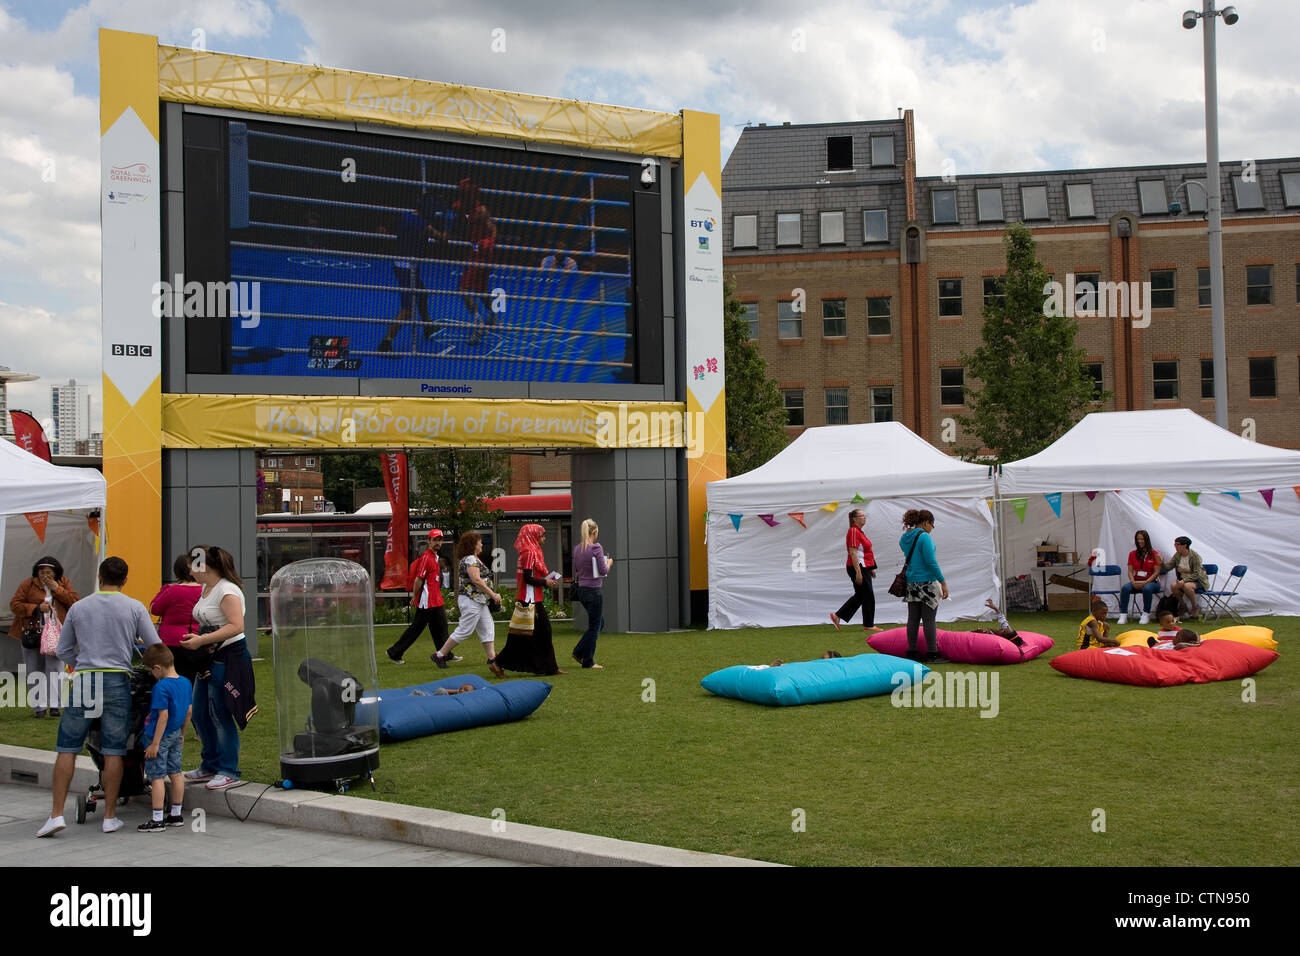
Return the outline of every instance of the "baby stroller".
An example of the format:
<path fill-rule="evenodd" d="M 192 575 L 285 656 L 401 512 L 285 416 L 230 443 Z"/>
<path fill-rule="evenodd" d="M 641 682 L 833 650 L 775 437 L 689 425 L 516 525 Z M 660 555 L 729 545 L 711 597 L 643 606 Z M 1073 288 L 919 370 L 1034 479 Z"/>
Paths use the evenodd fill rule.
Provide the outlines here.
<path fill-rule="evenodd" d="M 132 671 L 130 685 L 130 714 L 125 754 L 123 758 L 123 772 L 118 799 L 119 805 L 124 805 L 132 797 L 148 792 L 149 786 L 145 773 L 143 730 L 151 708 L 152 692 L 155 681 L 149 671 L 137 665 Z M 101 726 L 100 719 L 91 720 L 86 743 L 87 749 L 100 774 L 100 779 L 88 788 L 87 792 L 76 796 L 76 823 L 83 824 L 89 814 L 93 814 L 99 801 L 104 799 L 103 781 L 104 757 L 102 753 Z"/>

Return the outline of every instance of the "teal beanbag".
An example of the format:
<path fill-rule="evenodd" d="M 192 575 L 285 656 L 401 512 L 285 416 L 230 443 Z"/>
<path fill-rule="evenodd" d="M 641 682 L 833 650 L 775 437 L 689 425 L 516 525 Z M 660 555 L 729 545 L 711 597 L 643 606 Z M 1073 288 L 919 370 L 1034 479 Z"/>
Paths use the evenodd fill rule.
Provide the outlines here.
<path fill-rule="evenodd" d="M 877 653 L 870 653 L 848 658 L 836 658 L 788 663 L 778 667 L 745 665 L 728 667 L 706 676 L 700 683 L 705 689 L 716 695 L 776 706 L 787 706 L 854 699 L 891 693 L 895 688 L 921 681 L 930 670 L 923 665 L 903 658 Z"/>

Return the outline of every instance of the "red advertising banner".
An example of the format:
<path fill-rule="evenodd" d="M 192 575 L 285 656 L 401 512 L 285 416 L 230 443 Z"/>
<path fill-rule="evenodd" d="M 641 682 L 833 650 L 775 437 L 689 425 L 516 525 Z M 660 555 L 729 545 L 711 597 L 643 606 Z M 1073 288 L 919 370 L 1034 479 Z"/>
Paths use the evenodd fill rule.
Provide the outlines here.
<path fill-rule="evenodd" d="M 15 444 L 49 463 L 51 459 L 50 449 L 41 425 L 31 414 L 15 410 L 10 412 L 11 419 L 15 435 Z"/>
<path fill-rule="evenodd" d="M 407 585 L 407 573 L 409 549 L 408 476 L 406 456 L 401 453 L 381 453 L 380 455 L 386 490 L 392 514 L 389 527 L 384 557 L 384 572 L 379 587 L 383 589 L 405 590 Z"/>

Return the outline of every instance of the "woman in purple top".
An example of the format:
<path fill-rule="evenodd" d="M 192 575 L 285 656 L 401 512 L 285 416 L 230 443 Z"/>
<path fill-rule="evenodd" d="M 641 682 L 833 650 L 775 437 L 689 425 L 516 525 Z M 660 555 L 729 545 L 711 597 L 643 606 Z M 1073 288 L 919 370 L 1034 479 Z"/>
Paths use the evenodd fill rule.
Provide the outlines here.
<path fill-rule="evenodd" d="M 588 626 L 572 653 L 573 658 L 584 668 L 602 668 L 593 661 L 599 631 L 604 628 L 602 583 L 612 564 L 612 558 L 607 558 L 601 545 L 596 542 L 599 530 L 595 521 L 589 518 L 583 521 L 581 527 L 582 543 L 573 550 L 573 573 L 578 585 L 577 598 L 586 610 L 588 618 Z"/>
<path fill-rule="evenodd" d="M 205 652 L 192 652 L 180 646 L 181 642 L 192 629 L 192 611 L 202 592 L 202 585 L 193 580 L 190 570 L 190 556 L 183 553 L 175 559 L 173 566 L 175 583 L 164 585 L 153 599 L 150 606 L 150 612 L 159 618 L 159 635 L 163 643 L 173 651 L 174 665 L 178 675 L 192 681 L 196 676 L 198 663 L 205 663 L 211 657 Z"/>

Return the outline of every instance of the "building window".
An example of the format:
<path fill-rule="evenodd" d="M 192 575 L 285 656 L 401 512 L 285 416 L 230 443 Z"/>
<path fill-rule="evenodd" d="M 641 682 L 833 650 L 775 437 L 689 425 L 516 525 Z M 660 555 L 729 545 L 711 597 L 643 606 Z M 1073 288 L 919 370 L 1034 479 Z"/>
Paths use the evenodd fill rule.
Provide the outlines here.
<path fill-rule="evenodd" d="M 796 311 L 794 301 L 778 301 L 777 305 L 778 319 L 778 338 L 783 339 L 801 339 L 803 335 L 802 322 L 802 310 Z"/>
<path fill-rule="evenodd" d="M 827 171 L 853 170 L 853 137 L 849 136 L 831 136 L 826 138 L 827 154 Z"/>
<path fill-rule="evenodd" d="M 1276 360 L 1273 356 L 1265 358 L 1249 358 L 1249 394 L 1251 398 L 1273 398 L 1277 397 L 1276 378 Z"/>
<path fill-rule="evenodd" d="M 1189 213 L 1205 213 L 1207 209 L 1207 184 L 1205 179 L 1194 179 L 1186 181 L 1183 187 L 1187 200 L 1187 209 Z"/>
<path fill-rule="evenodd" d="M 871 166 L 891 166 L 895 165 L 894 146 L 894 139 L 892 135 L 871 136 Z"/>
<path fill-rule="evenodd" d="M 733 248 L 754 248 L 758 247 L 757 234 L 757 215 L 751 214 L 733 216 Z"/>
<path fill-rule="evenodd" d="M 316 462 L 315 458 L 305 458 L 305 467 L 310 468 L 315 467 Z"/>
<path fill-rule="evenodd" d="M 932 222 L 936 224 L 958 222 L 957 213 L 956 189 L 940 189 L 932 191 L 931 195 L 932 203 Z"/>
<path fill-rule="evenodd" d="M 1246 266 L 1246 305 L 1272 304 L 1272 265 Z"/>
<path fill-rule="evenodd" d="M 801 231 L 801 213 L 777 213 L 777 246 L 798 246 L 802 244 Z"/>
<path fill-rule="evenodd" d="M 1257 178 L 1250 181 L 1245 180 L 1242 175 L 1233 175 L 1231 179 L 1234 193 L 1235 203 L 1237 210 L 1245 210 L 1264 209 L 1264 204 L 1260 184 Z"/>
<path fill-rule="evenodd" d="M 844 221 L 844 212 L 840 211 L 820 212 L 820 243 L 824 245 L 829 244 L 843 244 L 845 240 Z"/>
<path fill-rule="evenodd" d="M 976 189 L 978 220 L 982 222 L 999 222 L 1004 220 L 1001 186 L 996 187 L 981 187 Z"/>
<path fill-rule="evenodd" d="M 1033 186 L 1021 186 L 1021 193 L 1023 212 L 1023 217 L 1026 221 L 1035 220 L 1045 220 L 1049 218 L 1047 188 L 1044 184 Z"/>
<path fill-rule="evenodd" d="M 868 243 L 877 242 L 887 242 L 889 238 L 887 209 L 870 209 L 863 212 L 864 242 Z"/>
<path fill-rule="evenodd" d="M 1165 185 L 1163 179 L 1147 179 L 1138 181 L 1138 186 L 1141 214 L 1146 215 L 1167 215 L 1169 211 L 1165 191 Z"/>
<path fill-rule="evenodd" d="M 787 416 L 787 426 L 801 427 L 804 423 L 804 405 L 802 389 L 786 389 L 782 391 L 783 401 Z"/>
<path fill-rule="evenodd" d="M 942 367 L 940 371 L 940 401 L 942 406 L 958 406 L 964 404 L 964 367 Z"/>
<path fill-rule="evenodd" d="M 1005 292 L 1004 275 L 983 278 L 983 303 L 986 307 L 991 304 L 1001 305 L 1005 303 Z"/>
<path fill-rule="evenodd" d="M 1154 309 L 1175 309 L 1175 270 L 1152 270 L 1150 273 L 1151 293 L 1150 307 Z"/>
<path fill-rule="evenodd" d="M 1198 294 L 1198 307 L 1210 308 L 1212 303 L 1212 297 L 1210 277 L 1210 269 L 1207 267 L 1198 267 L 1197 272 Z"/>
<path fill-rule="evenodd" d="M 938 284 L 938 315 L 943 316 L 962 316 L 962 279 L 939 279 Z"/>
<path fill-rule="evenodd" d="M 1299 305 L 1300 303 L 1300 263 L 1296 263 L 1296 300 Z"/>
<path fill-rule="evenodd" d="M 1092 193 L 1090 183 L 1076 183 L 1066 185 L 1068 214 L 1069 218 L 1091 218 L 1095 216 Z"/>
<path fill-rule="evenodd" d="M 1178 381 L 1178 361 L 1155 361 L 1152 366 L 1153 372 L 1152 376 L 1153 380 L 1154 399 L 1158 401 L 1167 400 L 1176 400 L 1179 394 Z"/>
<path fill-rule="evenodd" d="M 757 303 L 739 303 L 740 311 L 742 316 L 748 325 L 749 331 L 748 337 L 750 341 L 757 341 L 759 332 L 758 313 L 758 307 Z"/>
<path fill-rule="evenodd" d="M 1100 273 L 1083 273 L 1075 275 L 1075 313 L 1079 316 L 1091 316 L 1096 314 L 1100 279 Z"/>
<path fill-rule="evenodd" d="M 1281 178 L 1285 207 L 1300 207 L 1300 171 L 1281 173 Z"/>
<path fill-rule="evenodd" d="M 1084 367 L 1084 371 L 1093 380 L 1093 390 L 1092 401 L 1100 401 L 1104 393 L 1103 372 L 1103 363 L 1099 362 L 1087 363 Z"/>
<path fill-rule="evenodd" d="M 841 338 L 847 335 L 846 309 L 846 299 L 829 299 L 822 300 L 823 322 L 823 338 Z"/>
<path fill-rule="evenodd" d="M 891 297 L 872 297 L 867 299 L 867 331 L 869 336 L 887 336 L 892 334 L 891 311 Z"/>
<path fill-rule="evenodd" d="M 849 408 L 848 389 L 843 387 L 825 389 L 825 404 L 826 424 L 830 425 L 849 424 Z"/>
<path fill-rule="evenodd" d="M 1201 375 L 1201 399 L 1214 399 L 1214 364 L 1213 359 L 1200 359 Z"/>
<path fill-rule="evenodd" d="M 893 399 L 893 387 L 872 387 L 870 390 L 871 422 L 888 422 L 894 420 Z"/>

